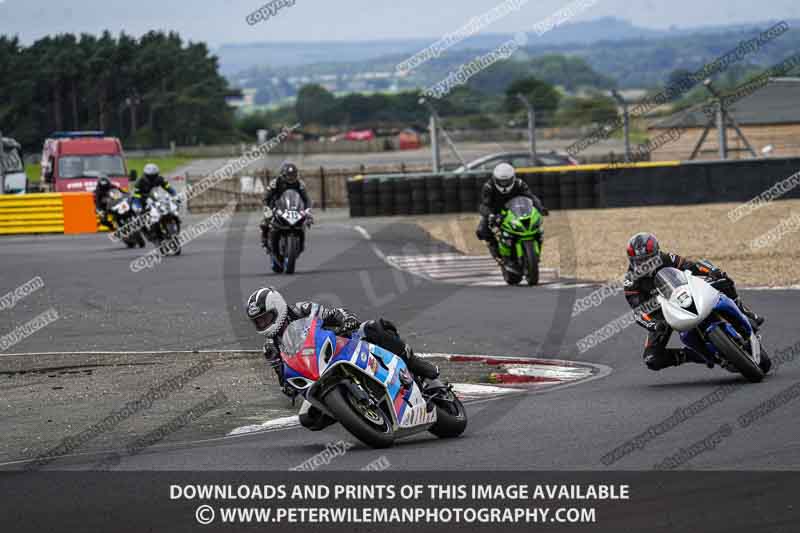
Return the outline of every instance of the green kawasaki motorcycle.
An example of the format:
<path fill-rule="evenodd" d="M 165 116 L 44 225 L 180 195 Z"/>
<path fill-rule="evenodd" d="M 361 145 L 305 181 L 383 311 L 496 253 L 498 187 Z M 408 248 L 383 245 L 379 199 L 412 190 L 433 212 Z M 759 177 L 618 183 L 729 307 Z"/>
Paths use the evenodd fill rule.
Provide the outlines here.
<path fill-rule="evenodd" d="M 501 222 L 495 229 L 499 253 L 503 263 L 503 276 L 508 285 L 519 285 L 524 276 L 529 286 L 533 286 L 539 284 L 539 265 L 543 238 L 542 221 L 542 215 L 535 207 L 530 198 L 520 196 L 510 199 L 500 214 Z"/>

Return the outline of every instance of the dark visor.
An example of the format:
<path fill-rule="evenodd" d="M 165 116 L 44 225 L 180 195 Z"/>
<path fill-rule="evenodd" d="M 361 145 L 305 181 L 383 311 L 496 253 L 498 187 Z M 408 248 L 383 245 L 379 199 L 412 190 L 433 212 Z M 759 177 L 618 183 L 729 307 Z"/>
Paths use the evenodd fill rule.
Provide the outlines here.
<path fill-rule="evenodd" d="M 275 321 L 277 314 L 275 311 L 270 311 L 266 313 L 254 318 L 253 321 L 258 331 L 263 331 L 270 327 Z"/>

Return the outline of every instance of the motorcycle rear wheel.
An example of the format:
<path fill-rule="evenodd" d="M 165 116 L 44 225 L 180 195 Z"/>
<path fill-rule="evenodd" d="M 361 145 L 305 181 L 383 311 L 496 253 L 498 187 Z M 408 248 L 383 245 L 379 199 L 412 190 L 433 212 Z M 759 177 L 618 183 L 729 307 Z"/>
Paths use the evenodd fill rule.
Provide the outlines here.
<path fill-rule="evenodd" d="M 395 439 L 391 421 L 380 408 L 369 408 L 358 401 L 346 386 L 340 385 L 328 392 L 323 401 L 334 416 L 348 431 L 364 443 L 373 448 L 387 448 L 392 446 Z"/>
<path fill-rule="evenodd" d="M 437 422 L 428 431 L 439 438 L 454 438 L 460 436 L 466 430 L 467 424 L 467 413 L 461 401 L 451 392 L 448 392 L 450 398 L 444 399 L 434 399 L 433 402 L 437 410 Z"/>
<path fill-rule="evenodd" d="M 764 377 L 764 373 L 761 369 L 749 356 L 745 351 L 732 340 L 722 328 L 718 327 L 708 333 L 708 338 L 721 353 L 723 357 L 741 373 L 745 378 L 754 383 L 761 382 Z"/>

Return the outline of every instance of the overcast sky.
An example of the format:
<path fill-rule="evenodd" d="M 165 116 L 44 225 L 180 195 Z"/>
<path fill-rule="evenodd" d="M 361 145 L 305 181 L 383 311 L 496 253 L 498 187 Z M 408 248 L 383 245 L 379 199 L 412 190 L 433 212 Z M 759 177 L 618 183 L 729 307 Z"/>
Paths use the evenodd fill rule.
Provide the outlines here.
<path fill-rule="evenodd" d="M 294 0 L 296 5 L 283 8 L 276 16 L 253 26 L 245 22 L 246 16 L 267 2 L 259 0 L 0 0 L 0 34 L 19 35 L 26 44 L 49 33 L 70 32 L 98 33 L 106 28 L 116 33 L 122 30 L 137 35 L 153 29 L 172 29 L 193 40 L 203 40 L 215 46 L 223 43 L 286 40 L 365 40 L 391 38 L 436 38 L 461 26 L 472 17 L 500 4 L 504 0 Z M 607 16 L 623 18 L 641 26 L 664 29 L 674 25 L 683 27 L 800 18 L 800 0 L 630 0 L 598 0 L 597 4 L 576 19 L 583 20 Z M 502 33 L 530 30 L 531 26 L 573 0 L 530 0 L 519 12 L 496 22 L 485 31 Z"/>

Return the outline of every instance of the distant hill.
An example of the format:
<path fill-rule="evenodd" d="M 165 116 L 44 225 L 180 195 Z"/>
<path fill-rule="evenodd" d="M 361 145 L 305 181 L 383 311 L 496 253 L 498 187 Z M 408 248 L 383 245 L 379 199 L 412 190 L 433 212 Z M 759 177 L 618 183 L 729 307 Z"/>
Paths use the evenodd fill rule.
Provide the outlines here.
<path fill-rule="evenodd" d="M 350 63 L 370 60 L 386 56 L 403 55 L 410 56 L 437 40 L 437 35 L 427 39 L 372 41 L 271 42 L 236 44 L 225 44 L 213 51 L 219 58 L 223 75 L 231 76 L 255 67 L 277 68 L 326 63 Z M 711 26 L 662 30 L 639 27 L 619 18 L 607 17 L 584 22 L 566 24 L 530 41 L 532 47 L 542 46 L 587 45 L 597 42 L 614 42 L 634 40 L 656 40 L 670 37 L 677 38 L 694 34 L 715 35 L 733 32 L 742 32 L 766 26 L 764 22 L 743 25 Z M 475 50 L 490 50 L 511 37 L 506 34 L 481 33 L 453 47 L 452 51 Z"/>
<path fill-rule="evenodd" d="M 527 48 L 491 70 L 497 79 L 477 84 L 492 88 L 492 92 L 503 91 L 498 85 L 526 76 L 534 76 L 559 86 L 572 93 L 586 89 L 606 90 L 613 87 L 624 89 L 649 89 L 663 86 L 674 71 L 681 69 L 692 71 L 736 47 L 740 41 L 752 38 L 775 22 L 756 24 L 688 29 L 654 30 L 639 28 L 619 19 L 610 18 L 564 26 L 541 37 L 532 37 Z M 253 66 L 239 71 L 229 66 L 227 78 L 237 87 L 257 88 L 256 103 L 273 105 L 295 96 L 300 87 L 309 83 L 319 83 L 335 93 L 400 91 L 431 86 L 477 56 L 509 40 L 510 35 L 488 34 L 474 37 L 454 47 L 438 58 L 423 64 L 406 77 L 397 77 L 395 66 L 426 46 L 432 41 L 393 41 L 369 43 L 287 43 L 248 45 L 225 48 L 238 50 L 242 60 L 247 57 Z M 731 86 L 748 75 L 796 54 L 800 48 L 800 23 L 788 20 L 791 30 L 730 67 L 721 75 L 725 86 Z"/>

